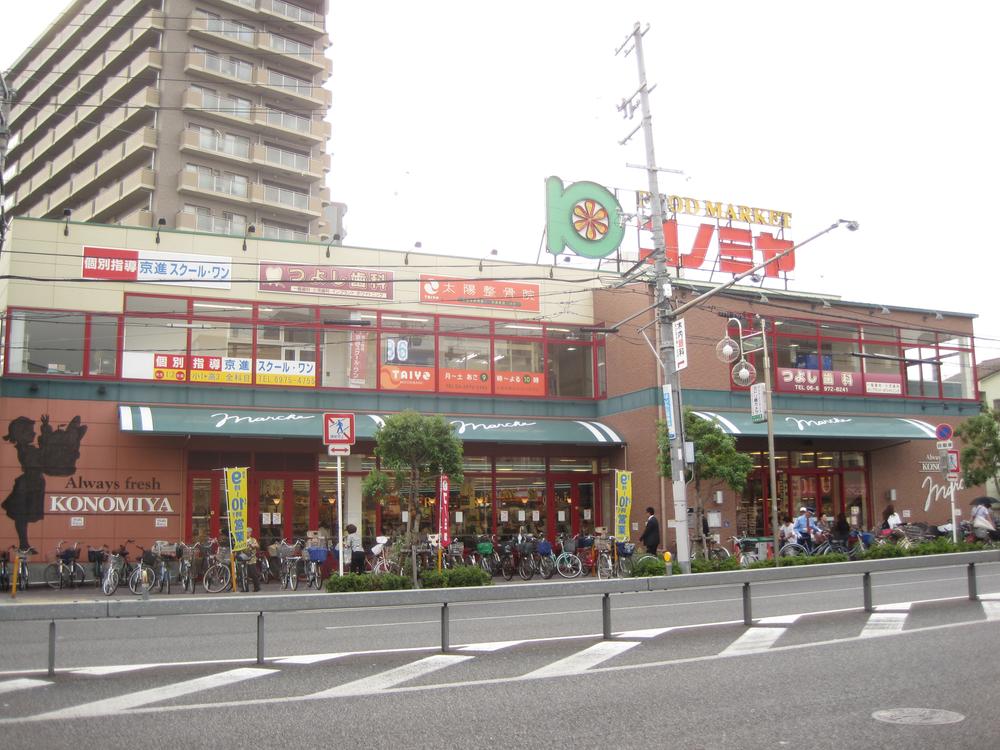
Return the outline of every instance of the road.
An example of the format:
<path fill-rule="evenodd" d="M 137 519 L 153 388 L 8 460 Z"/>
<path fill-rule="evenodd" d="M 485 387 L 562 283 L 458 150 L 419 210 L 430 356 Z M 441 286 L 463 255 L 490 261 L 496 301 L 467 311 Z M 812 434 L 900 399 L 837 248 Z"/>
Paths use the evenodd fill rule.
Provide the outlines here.
<path fill-rule="evenodd" d="M 267 662 L 256 665 L 254 616 L 167 617 L 59 624 L 57 675 L 46 676 L 47 632 L 44 622 L 0 624 L 0 732 L 9 746 L 75 747 L 118 739 L 151 747 L 342 744 L 415 748 L 652 746 L 688 748 L 791 746 L 806 748 L 993 748 L 998 725 L 993 690 L 1000 634 L 1000 566 L 977 565 L 980 601 L 968 601 L 964 568 L 943 568 L 881 574 L 873 577 L 875 613 L 864 613 L 856 576 L 754 585 L 754 626 L 743 626 L 741 592 L 737 586 L 613 596 L 613 641 L 601 640 L 600 597 L 574 597 L 451 606 L 451 652 L 439 653 L 440 614 L 436 606 L 279 614 L 266 619 Z M 872 715 L 879 711 L 896 712 L 888 718 L 918 723 L 889 723 Z"/>

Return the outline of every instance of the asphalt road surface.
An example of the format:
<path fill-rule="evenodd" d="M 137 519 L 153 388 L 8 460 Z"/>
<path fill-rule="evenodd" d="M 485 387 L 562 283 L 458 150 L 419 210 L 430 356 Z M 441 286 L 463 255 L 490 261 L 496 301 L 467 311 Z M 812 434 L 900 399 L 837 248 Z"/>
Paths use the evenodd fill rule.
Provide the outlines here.
<path fill-rule="evenodd" d="M 875 613 L 863 612 L 859 576 L 754 585 L 754 626 L 744 627 L 739 586 L 612 596 L 614 640 L 602 641 L 599 595 L 451 606 L 451 651 L 440 654 L 440 609 L 422 606 L 266 615 L 267 661 L 255 664 L 256 616 L 171 617 L 58 623 L 57 674 L 47 676 L 47 623 L 0 622 L 0 736 L 9 747 L 76 748 L 111 742 L 140 747 L 342 747 L 463 748 L 506 747 L 827 748 L 993 748 L 1000 725 L 995 697 L 1000 636 L 1000 564 L 977 566 L 980 601 L 968 600 L 965 568 L 955 567 L 873 575 Z M 29 590 L 23 600 L 45 597 Z M 524 584 L 559 587 L 558 582 Z"/>

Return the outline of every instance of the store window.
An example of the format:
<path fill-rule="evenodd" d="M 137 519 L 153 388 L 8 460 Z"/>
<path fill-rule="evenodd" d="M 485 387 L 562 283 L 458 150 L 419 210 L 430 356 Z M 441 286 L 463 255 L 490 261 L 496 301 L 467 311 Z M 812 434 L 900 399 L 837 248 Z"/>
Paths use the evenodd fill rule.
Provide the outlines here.
<path fill-rule="evenodd" d="M 591 346 L 578 343 L 559 343 L 549 342 L 548 347 L 548 354 L 546 380 L 549 395 L 561 397 L 573 397 L 592 398 L 594 394 L 592 350 Z"/>
<path fill-rule="evenodd" d="M 92 376 L 113 376 L 116 372 L 119 322 L 117 317 L 112 316 L 90 315 L 88 362 L 88 374 Z"/>
<path fill-rule="evenodd" d="M 380 348 L 380 385 L 382 389 L 390 390 L 431 392 L 435 390 L 435 343 L 433 333 L 411 333 L 403 331 L 382 332 Z M 405 325 L 404 316 L 391 316 L 393 325 L 401 324 Z M 383 315 L 383 320 L 390 316 Z"/>
<path fill-rule="evenodd" d="M 543 365 L 543 345 L 541 341 L 533 341 L 498 339 L 494 342 L 493 366 L 494 370 L 494 392 L 498 395 L 523 396 L 544 396 L 546 392 L 545 387 L 545 375 Z"/>
<path fill-rule="evenodd" d="M 81 375 L 83 371 L 83 346 L 86 317 L 83 313 L 32 311 L 17 311 L 11 313 L 9 327 L 10 351 L 8 364 L 12 373 L 63 375 Z"/>
<path fill-rule="evenodd" d="M 972 353 L 969 348 L 969 341 L 967 337 L 961 336 L 939 341 L 938 356 L 941 362 L 940 370 L 942 385 L 942 396 L 946 398 L 969 399 L 977 397 L 972 359 Z M 954 347 L 966 347 L 963 351 Z"/>
<path fill-rule="evenodd" d="M 152 317 L 126 317 L 122 363 L 122 377 L 127 378 L 158 380 L 166 382 L 185 382 L 187 375 L 187 345 L 189 325 L 183 321 Z"/>
<path fill-rule="evenodd" d="M 460 489 L 456 494 L 454 486 L 450 500 L 451 526 L 451 536 L 472 543 L 477 535 L 490 534 L 492 530 L 492 480 L 488 477 L 465 477 Z"/>
<path fill-rule="evenodd" d="M 488 395 L 491 391 L 491 344 L 489 339 L 469 338 L 453 336 L 441 336 L 439 340 L 439 366 L 438 370 L 439 390 L 448 393 L 460 393 Z"/>
<path fill-rule="evenodd" d="M 899 346 L 896 342 L 898 337 L 897 329 L 875 326 L 863 326 L 862 331 L 862 346 L 861 350 L 864 372 L 865 394 L 876 396 L 898 396 L 903 394 L 903 379 L 901 373 L 901 362 Z"/>
<path fill-rule="evenodd" d="M 527 456 L 509 457 L 505 456 L 496 458 L 496 468 L 497 472 L 544 472 L 546 468 L 545 458 L 541 456 Z"/>
<path fill-rule="evenodd" d="M 324 328 L 322 351 L 323 371 L 322 385 L 326 387 L 365 389 L 375 389 L 377 382 L 377 335 L 375 331 L 360 327 Z"/>
<path fill-rule="evenodd" d="M 543 534 L 545 530 L 545 478 L 503 477 L 498 476 L 496 485 L 499 533 L 501 537 L 508 537 L 518 533 L 521 529 L 530 534 Z"/>

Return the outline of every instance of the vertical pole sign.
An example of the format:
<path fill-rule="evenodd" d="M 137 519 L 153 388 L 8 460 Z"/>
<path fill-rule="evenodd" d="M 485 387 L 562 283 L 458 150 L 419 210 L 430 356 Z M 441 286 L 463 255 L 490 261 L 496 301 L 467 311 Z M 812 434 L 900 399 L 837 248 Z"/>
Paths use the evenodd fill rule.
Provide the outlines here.
<path fill-rule="evenodd" d="M 233 591 L 237 591 L 237 580 L 235 566 L 236 554 L 244 550 L 247 545 L 247 467 L 224 468 L 226 493 L 226 502 L 231 548 L 231 576 Z"/>
<path fill-rule="evenodd" d="M 351 413 L 324 413 L 324 442 L 328 447 L 328 454 L 337 458 L 337 522 L 338 562 L 339 574 L 343 576 L 344 562 L 343 515 L 344 504 L 342 486 L 342 456 L 350 455 L 350 449 L 355 443 L 355 415 Z"/>
<path fill-rule="evenodd" d="M 450 524 L 449 509 L 450 481 L 448 475 L 444 474 L 439 476 L 438 493 L 439 531 L 440 536 L 438 548 L 438 569 L 440 572 L 442 565 L 442 556 L 449 543 Z"/>
<path fill-rule="evenodd" d="M 688 365 L 688 358 L 686 346 L 686 331 L 684 319 L 678 319 L 672 322 L 672 330 L 674 343 L 675 359 L 675 371 L 679 371 L 685 369 Z"/>
<path fill-rule="evenodd" d="M 948 492 L 950 499 L 953 542 L 958 542 L 958 526 L 955 502 L 955 491 L 959 476 L 959 467 L 958 452 L 954 450 L 952 438 L 954 434 L 953 425 L 946 423 L 941 423 L 935 426 L 935 435 L 937 439 L 937 446 L 939 453 L 939 463 L 940 469 L 945 475 L 948 486 Z"/>
<path fill-rule="evenodd" d="M 630 534 L 629 525 L 632 501 L 632 471 L 615 470 L 615 537 L 617 541 L 626 542 L 630 540 Z"/>

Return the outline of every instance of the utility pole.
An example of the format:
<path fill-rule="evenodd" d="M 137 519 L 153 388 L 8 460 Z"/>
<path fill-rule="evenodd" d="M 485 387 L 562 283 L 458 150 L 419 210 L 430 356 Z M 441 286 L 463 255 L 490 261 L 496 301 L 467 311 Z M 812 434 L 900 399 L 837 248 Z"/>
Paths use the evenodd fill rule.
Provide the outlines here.
<path fill-rule="evenodd" d="M 664 217 L 658 182 L 658 169 L 656 165 L 648 94 L 651 90 L 647 84 L 642 43 L 642 37 L 648 29 L 642 30 L 637 21 L 631 35 L 615 54 L 621 52 L 630 42 L 634 45 L 625 51 L 625 55 L 634 50 L 638 66 L 639 88 L 629 99 L 623 101 L 619 108 L 628 117 L 635 109 L 634 100 L 638 95 L 646 153 L 646 166 L 652 215 L 653 252 L 655 283 L 655 312 L 657 320 L 661 388 L 663 392 L 664 416 L 670 430 L 670 458 L 674 519 L 678 562 L 683 573 L 690 573 L 690 550 L 688 534 L 687 506 L 683 442 L 683 416 L 680 406 L 680 379 L 676 367 L 672 327 L 673 315 L 665 308 L 673 293 L 666 264 L 663 229 Z M 635 129 L 621 143 L 626 143 L 639 128 Z"/>

